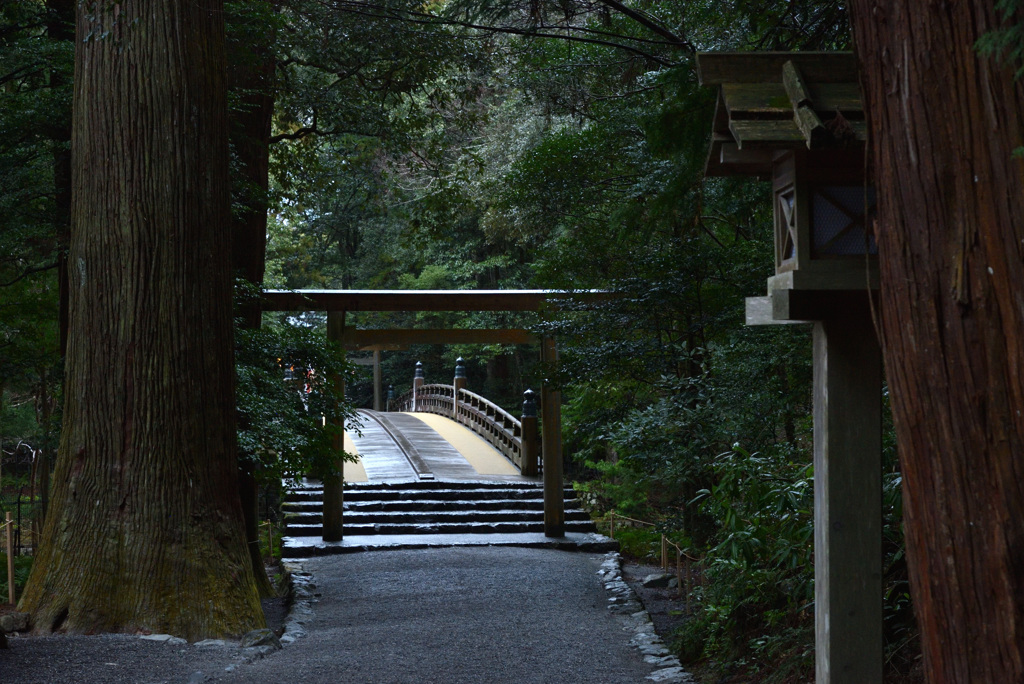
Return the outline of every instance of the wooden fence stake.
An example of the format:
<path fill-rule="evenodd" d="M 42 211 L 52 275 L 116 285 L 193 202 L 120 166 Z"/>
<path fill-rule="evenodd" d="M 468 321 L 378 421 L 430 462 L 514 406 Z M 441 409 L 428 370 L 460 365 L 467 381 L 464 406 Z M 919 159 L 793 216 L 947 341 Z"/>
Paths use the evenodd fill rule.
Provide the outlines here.
<path fill-rule="evenodd" d="M 676 572 L 677 582 L 677 589 L 680 599 L 683 595 L 682 564 L 682 552 L 677 548 Z"/>
<path fill-rule="evenodd" d="M 12 514 L 8 511 L 5 516 L 6 545 L 9 603 L 15 605 L 14 563 L 13 556 Z"/>

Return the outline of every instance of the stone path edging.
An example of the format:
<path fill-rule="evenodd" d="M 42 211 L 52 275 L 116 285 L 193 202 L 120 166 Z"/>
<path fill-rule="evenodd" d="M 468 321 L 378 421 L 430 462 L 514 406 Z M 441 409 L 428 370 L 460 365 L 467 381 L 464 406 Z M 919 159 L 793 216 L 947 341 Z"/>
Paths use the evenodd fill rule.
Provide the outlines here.
<path fill-rule="evenodd" d="M 602 578 L 606 590 L 611 594 L 608 609 L 621 618 L 625 624 L 623 629 L 633 633 L 630 643 L 641 651 L 645 661 L 659 667 L 645 679 L 656 682 L 670 684 L 697 684 L 693 676 L 683 669 L 677 657 L 672 655 L 661 639 L 656 633 L 651 618 L 631 587 L 623 579 L 621 573 L 621 555 L 617 552 L 609 552 L 606 556 L 597 574 Z"/>
<path fill-rule="evenodd" d="M 222 649 L 235 652 L 234 662 L 224 667 L 225 672 L 234 672 L 240 663 L 251 663 L 276 651 L 307 635 L 304 625 L 313 614 L 312 605 L 316 600 L 316 587 L 311 573 L 305 572 L 301 564 L 284 562 L 282 566 L 284 573 L 283 588 L 290 596 L 290 606 L 283 624 L 283 632 L 279 638 L 271 629 L 258 629 L 243 635 L 239 640 L 217 639 L 206 639 L 190 645 L 196 649 Z M 151 634 L 138 637 L 143 640 L 166 643 L 173 646 L 189 646 L 187 640 L 167 634 Z M 207 681 L 207 675 L 201 671 L 195 671 L 187 684 L 196 684 Z"/>
<path fill-rule="evenodd" d="M 287 580 L 291 597 L 291 604 L 284 622 L 284 632 L 280 638 L 281 645 L 287 645 L 307 635 L 305 628 L 306 621 L 312 617 L 314 613 L 312 606 L 316 601 L 316 587 L 312 573 L 305 571 L 301 564 L 293 562 L 282 562 L 282 566 L 287 575 Z"/>

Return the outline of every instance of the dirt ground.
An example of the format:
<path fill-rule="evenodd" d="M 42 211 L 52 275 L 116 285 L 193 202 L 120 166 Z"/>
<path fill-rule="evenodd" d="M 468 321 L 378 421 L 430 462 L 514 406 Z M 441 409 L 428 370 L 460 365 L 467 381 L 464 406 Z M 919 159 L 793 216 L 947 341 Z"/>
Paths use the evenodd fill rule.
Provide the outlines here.
<path fill-rule="evenodd" d="M 622 570 L 623 578 L 631 587 L 640 599 L 649 614 L 658 634 L 667 645 L 671 645 L 673 631 L 686 620 L 686 599 L 681 597 L 678 589 L 644 587 L 642 581 L 651 574 L 661 574 L 665 573 L 659 565 L 649 565 L 637 563 L 623 557 Z"/>

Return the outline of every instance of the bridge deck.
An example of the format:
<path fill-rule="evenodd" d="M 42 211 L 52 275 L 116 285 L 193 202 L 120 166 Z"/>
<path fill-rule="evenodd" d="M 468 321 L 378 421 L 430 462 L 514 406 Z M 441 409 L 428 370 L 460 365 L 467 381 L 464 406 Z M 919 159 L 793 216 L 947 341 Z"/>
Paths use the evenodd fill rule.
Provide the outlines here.
<path fill-rule="evenodd" d="M 486 441 L 464 426 L 442 416 L 423 413 L 380 413 L 363 409 L 360 435 L 351 430 L 346 432 L 345 450 L 359 454 L 359 464 L 345 464 L 345 481 L 353 483 L 364 482 L 394 482 L 418 480 L 464 481 L 512 481 L 539 482 L 538 478 L 523 477 L 512 463 Z"/>

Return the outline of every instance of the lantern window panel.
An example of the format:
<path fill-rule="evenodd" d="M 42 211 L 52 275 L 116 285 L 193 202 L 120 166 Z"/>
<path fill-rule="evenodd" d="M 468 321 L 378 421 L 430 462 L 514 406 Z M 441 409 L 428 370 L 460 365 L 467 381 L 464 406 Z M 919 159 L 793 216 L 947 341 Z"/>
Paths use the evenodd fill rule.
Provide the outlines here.
<path fill-rule="evenodd" d="M 778 254 L 778 264 L 791 262 L 796 256 L 797 227 L 796 190 L 792 185 L 777 193 L 777 201 L 776 220 L 777 224 L 776 243 Z"/>
<path fill-rule="evenodd" d="M 818 257 L 852 256 L 877 253 L 877 245 L 873 236 L 866 234 L 865 214 L 873 215 L 875 204 L 875 188 L 861 185 L 845 186 L 820 186 L 812 189 L 811 206 L 811 222 L 813 242 L 813 256 Z"/>

